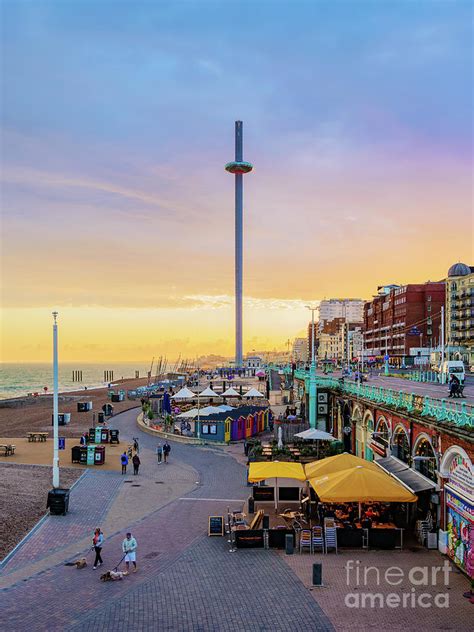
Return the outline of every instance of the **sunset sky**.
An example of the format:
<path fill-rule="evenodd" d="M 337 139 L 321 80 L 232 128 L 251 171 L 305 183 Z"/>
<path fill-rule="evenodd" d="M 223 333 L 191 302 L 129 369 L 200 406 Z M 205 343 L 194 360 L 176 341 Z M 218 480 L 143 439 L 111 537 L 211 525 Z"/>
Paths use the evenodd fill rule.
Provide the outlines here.
<path fill-rule="evenodd" d="M 244 352 L 279 347 L 303 331 L 308 320 L 307 302 L 335 296 L 370 298 L 380 284 L 441 280 L 452 263 L 460 260 L 472 265 L 472 4 L 467 1 L 354 2 L 281 0 L 144 2 L 9 0 L 2 3 L 2 249 L 3 361 L 45 361 L 51 357 L 51 310 L 59 310 L 62 360 L 148 360 L 154 355 L 192 357 L 204 353 L 233 354 L 234 181 L 223 165 L 234 158 L 234 119 L 244 120 L 244 158 L 254 163 L 254 172 L 245 177 Z"/>

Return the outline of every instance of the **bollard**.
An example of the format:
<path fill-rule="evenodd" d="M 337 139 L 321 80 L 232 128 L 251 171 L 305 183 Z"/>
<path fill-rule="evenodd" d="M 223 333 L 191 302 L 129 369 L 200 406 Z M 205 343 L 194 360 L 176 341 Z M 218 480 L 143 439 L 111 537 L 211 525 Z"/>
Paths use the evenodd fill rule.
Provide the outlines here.
<path fill-rule="evenodd" d="M 313 563 L 312 574 L 312 586 L 315 587 L 319 587 L 323 585 L 322 582 L 322 563 Z"/>
<path fill-rule="evenodd" d="M 294 552 L 294 539 L 293 534 L 286 534 L 285 537 L 285 551 L 287 555 L 292 555 Z"/>
<path fill-rule="evenodd" d="M 248 501 L 248 513 L 250 514 L 254 514 L 255 512 L 255 501 L 253 497 L 251 496 L 249 496 Z"/>
<path fill-rule="evenodd" d="M 262 528 L 267 530 L 270 528 L 269 521 L 269 517 L 268 515 L 264 515 L 263 518 Z"/>

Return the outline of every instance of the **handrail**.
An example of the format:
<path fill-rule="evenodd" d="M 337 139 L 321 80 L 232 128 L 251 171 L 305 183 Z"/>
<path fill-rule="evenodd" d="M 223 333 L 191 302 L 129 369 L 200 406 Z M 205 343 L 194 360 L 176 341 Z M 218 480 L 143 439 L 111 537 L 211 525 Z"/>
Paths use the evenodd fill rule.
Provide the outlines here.
<path fill-rule="evenodd" d="M 322 387 L 335 389 L 351 395 L 377 403 L 387 405 L 423 416 L 433 418 L 439 422 L 448 422 L 462 428 L 474 428 L 474 406 L 463 402 L 453 402 L 428 396 L 417 395 L 400 390 L 389 389 L 384 387 L 364 384 L 318 375 L 316 379 L 317 387 Z M 309 371 L 302 369 L 297 369 L 294 377 L 305 381 L 305 386 L 309 386 Z"/>

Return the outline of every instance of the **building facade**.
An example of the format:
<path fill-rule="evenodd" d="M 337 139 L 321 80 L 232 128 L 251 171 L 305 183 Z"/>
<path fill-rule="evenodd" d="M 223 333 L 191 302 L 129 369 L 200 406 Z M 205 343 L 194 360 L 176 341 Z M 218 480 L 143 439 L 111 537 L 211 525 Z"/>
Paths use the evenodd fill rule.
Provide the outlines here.
<path fill-rule="evenodd" d="M 319 319 L 319 328 L 321 329 L 325 322 L 331 321 L 337 318 L 342 318 L 351 323 L 359 323 L 363 321 L 364 300 L 357 298 L 333 298 L 329 299 L 325 299 L 321 301 L 318 308 Z"/>
<path fill-rule="evenodd" d="M 411 355 L 409 350 L 415 347 L 425 347 L 433 349 L 440 343 L 441 309 L 445 304 L 445 281 L 429 282 L 422 284 L 411 284 L 403 286 L 390 286 L 380 287 L 378 295 L 364 304 L 364 337 L 365 355 L 381 361 L 387 353 L 394 363 L 399 365 L 408 360 Z"/>
<path fill-rule="evenodd" d="M 295 338 L 293 342 L 292 351 L 292 357 L 294 362 L 307 362 L 308 358 L 308 342 L 306 338 Z"/>
<path fill-rule="evenodd" d="M 457 263 L 450 267 L 446 281 L 446 355 L 453 359 L 461 359 L 470 366 L 474 365 L 474 267 L 461 263 Z"/>

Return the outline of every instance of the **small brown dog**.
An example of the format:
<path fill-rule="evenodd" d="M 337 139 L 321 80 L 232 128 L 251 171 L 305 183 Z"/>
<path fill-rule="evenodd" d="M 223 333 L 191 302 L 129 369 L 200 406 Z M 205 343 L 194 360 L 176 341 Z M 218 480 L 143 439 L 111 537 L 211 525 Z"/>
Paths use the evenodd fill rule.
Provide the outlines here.
<path fill-rule="evenodd" d="M 127 571 L 115 571 L 111 570 L 113 571 L 108 571 L 100 576 L 100 580 L 104 582 L 111 581 L 117 581 L 121 580 L 129 574 Z"/>
<path fill-rule="evenodd" d="M 74 566 L 75 565 L 77 569 L 81 569 L 87 567 L 87 563 L 86 558 L 80 558 L 74 562 Z"/>

